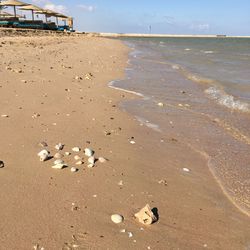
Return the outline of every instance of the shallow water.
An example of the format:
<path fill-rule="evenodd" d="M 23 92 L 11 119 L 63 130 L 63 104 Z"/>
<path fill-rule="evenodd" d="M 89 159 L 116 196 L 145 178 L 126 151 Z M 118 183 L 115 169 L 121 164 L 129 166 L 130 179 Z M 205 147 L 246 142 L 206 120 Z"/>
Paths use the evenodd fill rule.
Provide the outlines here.
<path fill-rule="evenodd" d="M 173 137 L 186 144 L 189 148 L 206 158 L 208 166 L 224 192 L 233 203 L 246 214 L 250 215 L 250 159 L 249 155 L 250 145 L 250 133 L 249 129 L 250 119 L 250 39 L 182 38 L 168 38 L 158 39 L 128 39 L 124 42 L 132 48 L 125 79 L 111 83 L 114 88 L 125 89 L 140 96 L 140 100 L 127 101 L 122 103 L 123 107 L 137 118 L 139 122 L 154 130 L 167 136 Z M 163 103 L 163 107 L 156 104 Z"/>

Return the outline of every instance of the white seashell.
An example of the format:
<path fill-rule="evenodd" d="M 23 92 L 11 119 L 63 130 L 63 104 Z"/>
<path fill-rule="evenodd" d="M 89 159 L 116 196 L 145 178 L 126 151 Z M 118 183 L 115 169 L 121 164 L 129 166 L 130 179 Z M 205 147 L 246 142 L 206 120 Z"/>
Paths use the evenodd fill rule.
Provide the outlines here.
<path fill-rule="evenodd" d="M 118 224 L 122 222 L 123 222 L 124 219 L 122 215 L 117 214 L 113 214 L 111 217 L 111 219 L 114 223 Z"/>
<path fill-rule="evenodd" d="M 88 161 L 90 164 L 94 164 L 95 162 L 95 158 L 96 157 L 92 156 L 88 158 Z"/>
<path fill-rule="evenodd" d="M 75 155 L 74 158 L 76 160 L 81 160 L 81 157 L 77 155 Z"/>
<path fill-rule="evenodd" d="M 74 152 L 80 152 L 80 148 L 78 147 L 73 147 L 72 150 Z"/>
<path fill-rule="evenodd" d="M 183 168 L 183 171 L 185 172 L 189 172 L 191 171 L 187 168 Z"/>
<path fill-rule="evenodd" d="M 135 144 L 136 142 L 132 140 L 130 142 L 131 144 Z"/>
<path fill-rule="evenodd" d="M 90 157 L 94 155 L 94 151 L 93 150 L 89 148 L 85 148 L 85 150 L 84 151 L 86 156 Z"/>
<path fill-rule="evenodd" d="M 71 170 L 71 172 L 77 172 L 79 170 L 77 168 L 73 167 L 69 170 Z"/>
<path fill-rule="evenodd" d="M 51 167 L 54 169 L 62 169 L 68 166 L 64 164 L 57 164 Z"/>
<path fill-rule="evenodd" d="M 64 161 L 62 159 L 58 159 L 54 161 L 54 164 L 57 165 L 64 164 Z"/>
<path fill-rule="evenodd" d="M 88 164 L 87 167 L 89 168 L 93 168 L 94 166 L 94 164 Z"/>
<path fill-rule="evenodd" d="M 55 149 L 60 150 L 62 150 L 64 146 L 62 143 L 58 143 L 55 147 Z"/>
<path fill-rule="evenodd" d="M 98 160 L 100 163 L 105 163 L 107 160 L 103 157 L 99 157 Z"/>
<path fill-rule="evenodd" d="M 164 105 L 161 101 L 160 103 L 159 101 L 158 106 L 163 107 Z"/>
<path fill-rule="evenodd" d="M 54 156 L 55 159 L 60 159 L 64 156 L 62 154 L 58 153 L 57 152 Z"/>
<path fill-rule="evenodd" d="M 66 157 L 67 156 L 71 155 L 71 153 L 69 152 L 65 152 Z"/>
<path fill-rule="evenodd" d="M 129 238 L 133 237 L 133 236 L 132 232 L 128 232 L 128 236 Z"/>
<path fill-rule="evenodd" d="M 45 150 L 40 151 L 38 154 L 39 158 L 40 156 L 40 161 L 45 161 L 49 159 L 50 155 L 49 151 L 48 151 L 44 149 Z"/>
<path fill-rule="evenodd" d="M 81 161 L 78 161 L 74 164 L 78 165 L 82 165 L 83 163 L 83 161 L 79 160 Z"/>

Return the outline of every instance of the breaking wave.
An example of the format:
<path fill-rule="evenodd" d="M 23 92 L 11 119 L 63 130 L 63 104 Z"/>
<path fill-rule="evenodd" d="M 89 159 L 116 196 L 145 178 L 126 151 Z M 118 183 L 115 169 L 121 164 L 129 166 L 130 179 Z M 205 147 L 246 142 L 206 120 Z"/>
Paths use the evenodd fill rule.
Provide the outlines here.
<path fill-rule="evenodd" d="M 244 112 L 250 112 L 250 106 L 249 104 L 239 100 L 236 100 L 235 97 L 226 93 L 222 90 L 214 86 L 212 86 L 205 90 L 205 93 L 211 98 L 215 100 L 221 105 L 222 105 L 230 109 L 239 111 Z"/>

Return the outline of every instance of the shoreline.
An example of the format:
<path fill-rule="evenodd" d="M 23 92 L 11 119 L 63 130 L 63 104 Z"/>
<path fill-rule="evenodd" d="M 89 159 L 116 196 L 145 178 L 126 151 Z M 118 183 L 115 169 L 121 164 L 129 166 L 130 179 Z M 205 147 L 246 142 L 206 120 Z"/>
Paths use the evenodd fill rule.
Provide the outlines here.
<path fill-rule="evenodd" d="M 138 98 L 130 93 L 121 92 L 109 87 L 109 82 L 123 78 L 129 50 L 120 40 L 92 37 L 71 37 L 52 37 L 0 38 L 2 58 L 0 72 L 2 77 L 1 88 L 1 115 L 6 113 L 9 117 L 0 119 L 0 135 L 3 142 L 0 146 L 1 160 L 5 161 L 5 168 L 1 170 L 2 196 L 1 202 L 3 223 L 1 241 L 1 247 L 15 249 L 16 245 L 21 249 L 28 249 L 35 245 L 49 249 L 58 249 L 76 244 L 80 247 L 93 247 L 97 249 L 187 249 L 244 249 L 250 242 L 248 235 L 248 220 L 226 198 L 211 175 L 204 159 L 192 153 L 185 155 L 186 147 L 179 142 L 171 141 L 171 134 L 161 134 L 141 125 L 133 116 L 118 107 L 120 102 Z M 108 158 L 108 162 L 104 164 L 97 163 L 95 168 L 89 169 L 83 164 L 77 173 L 71 173 L 69 168 L 57 171 L 51 168 L 53 161 L 40 163 L 36 153 L 42 148 L 37 145 L 43 139 L 47 142 L 52 153 L 56 152 L 53 146 L 60 142 L 65 143 L 65 150 L 70 151 L 73 146 L 92 147 L 98 156 Z M 160 218 L 158 222 L 148 227 L 141 225 L 133 218 L 133 214 L 147 203 L 158 209 Z M 124 224 L 114 225 L 109 218 L 112 213 L 121 213 L 125 218 Z M 182 173 L 182 167 L 189 165 L 193 168 L 190 174 Z M 64 158 L 70 166 L 74 166 L 74 162 L 71 156 Z M 133 235 L 130 239 L 127 232 L 131 232 Z M 134 146 L 129 142 L 135 140 Z"/>

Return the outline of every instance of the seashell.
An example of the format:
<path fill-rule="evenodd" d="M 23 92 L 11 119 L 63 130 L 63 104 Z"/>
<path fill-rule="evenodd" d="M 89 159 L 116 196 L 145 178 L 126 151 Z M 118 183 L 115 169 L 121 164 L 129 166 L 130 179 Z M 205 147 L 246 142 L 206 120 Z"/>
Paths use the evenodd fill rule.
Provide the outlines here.
<path fill-rule="evenodd" d="M 147 204 L 146 206 L 142 208 L 139 212 L 135 214 L 135 216 L 139 221 L 141 223 L 147 225 L 149 225 L 157 221 L 157 217 L 155 215 L 152 211 L 149 205 Z"/>
<path fill-rule="evenodd" d="M 161 101 L 160 103 L 159 101 L 158 106 L 163 107 L 164 105 Z"/>
<path fill-rule="evenodd" d="M 62 143 L 58 143 L 55 147 L 55 149 L 60 150 L 62 150 L 64 146 Z"/>
<path fill-rule="evenodd" d="M 0 168 L 4 168 L 4 162 L 2 161 L 0 161 Z"/>
<path fill-rule="evenodd" d="M 78 165 L 82 165 L 83 163 L 83 161 L 79 160 L 81 161 L 78 161 L 74 164 Z"/>
<path fill-rule="evenodd" d="M 108 160 L 103 157 L 99 157 L 98 160 L 100 163 L 104 163 Z"/>
<path fill-rule="evenodd" d="M 132 232 L 128 232 L 128 236 L 129 238 L 133 237 L 133 233 Z"/>
<path fill-rule="evenodd" d="M 113 214 L 112 216 L 111 214 L 111 219 L 114 223 L 118 224 L 122 222 L 123 222 L 124 219 L 122 215 L 117 214 Z"/>
<path fill-rule="evenodd" d="M 54 169 L 62 169 L 68 166 L 64 164 L 57 164 L 51 167 Z"/>
<path fill-rule="evenodd" d="M 80 148 L 78 147 L 73 147 L 72 150 L 74 152 L 80 152 Z"/>
<path fill-rule="evenodd" d="M 6 118 L 10 117 L 9 116 L 9 115 L 4 114 L 2 115 L 1 116 L 1 117 Z"/>
<path fill-rule="evenodd" d="M 132 140 L 130 142 L 131 144 L 135 144 L 136 142 Z"/>
<path fill-rule="evenodd" d="M 88 164 L 87 167 L 89 168 L 93 168 L 94 166 L 94 164 Z"/>
<path fill-rule="evenodd" d="M 67 156 L 71 155 L 71 153 L 69 152 L 65 152 L 66 157 Z"/>
<path fill-rule="evenodd" d="M 190 172 L 190 169 L 186 168 L 183 168 L 183 171 L 186 172 Z"/>
<path fill-rule="evenodd" d="M 59 159 L 63 158 L 63 155 L 59 153 L 56 153 L 54 156 L 55 159 Z"/>
<path fill-rule="evenodd" d="M 77 155 L 75 155 L 74 158 L 76 161 L 79 160 L 81 160 L 81 157 Z"/>
<path fill-rule="evenodd" d="M 72 171 L 70 172 L 77 172 L 79 170 L 77 168 L 73 167 L 72 166 L 70 170 Z"/>
<path fill-rule="evenodd" d="M 64 161 L 62 159 L 58 159 L 54 161 L 54 163 L 55 165 L 64 164 Z"/>
<path fill-rule="evenodd" d="M 88 162 L 91 164 L 94 164 L 96 160 L 94 156 L 92 156 L 88 158 Z"/>
<path fill-rule="evenodd" d="M 84 152 L 86 156 L 90 157 L 94 155 L 94 151 L 93 150 L 89 148 L 85 148 Z"/>
<path fill-rule="evenodd" d="M 44 149 L 45 150 L 40 151 L 38 154 L 39 158 L 40 156 L 40 161 L 45 161 L 49 159 L 50 155 L 49 151 L 48 151 Z"/>

